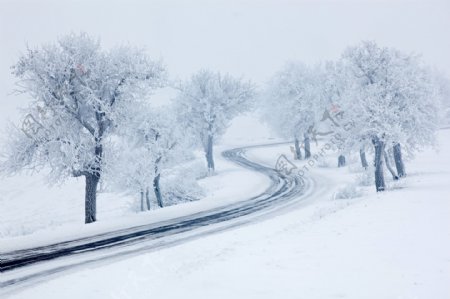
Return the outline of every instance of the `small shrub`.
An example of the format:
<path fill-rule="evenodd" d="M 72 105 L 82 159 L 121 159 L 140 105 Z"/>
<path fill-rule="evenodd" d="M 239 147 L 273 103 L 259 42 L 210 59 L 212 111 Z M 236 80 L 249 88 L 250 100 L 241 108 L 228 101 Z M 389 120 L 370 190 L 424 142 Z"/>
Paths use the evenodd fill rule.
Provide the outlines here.
<path fill-rule="evenodd" d="M 358 174 L 357 181 L 358 185 L 363 186 L 369 186 L 373 185 L 375 180 L 374 176 L 374 172 L 372 168 L 373 167 L 370 167 L 364 171 L 359 175 Z"/>
<path fill-rule="evenodd" d="M 357 188 L 356 184 L 350 184 L 342 188 L 338 189 L 338 191 L 333 195 L 333 199 L 350 199 L 358 197 L 361 197 L 363 194 L 362 190 L 359 188 Z"/>

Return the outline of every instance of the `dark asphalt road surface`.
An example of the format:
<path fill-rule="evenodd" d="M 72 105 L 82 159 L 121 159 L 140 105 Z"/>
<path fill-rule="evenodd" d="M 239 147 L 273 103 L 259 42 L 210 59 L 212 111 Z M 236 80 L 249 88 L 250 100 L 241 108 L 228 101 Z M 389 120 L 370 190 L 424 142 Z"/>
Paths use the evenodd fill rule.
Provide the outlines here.
<path fill-rule="evenodd" d="M 265 192 L 257 196 L 225 206 L 158 223 L 134 227 L 75 240 L 29 249 L 5 253 L 1 254 L 0 268 L 3 276 L 7 280 L 0 279 L 0 286 L 3 290 L 31 283 L 35 280 L 42 280 L 47 276 L 98 261 L 159 249 L 207 235 L 249 223 L 268 216 L 272 213 L 284 208 L 294 201 L 298 200 L 308 187 L 308 182 L 300 184 L 296 178 L 287 177 L 269 167 L 248 160 L 245 156 L 246 150 L 259 147 L 277 146 L 281 143 L 273 144 L 252 146 L 228 150 L 222 153 L 225 158 L 245 168 L 265 174 L 271 179 L 271 185 Z M 39 264 L 45 265 L 53 260 L 62 260 L 51 267 L 38 267 Z M 69 257 L 82 257 L 78 262 L 70 258 L 66 264 L 65 259 Z M 98 258 L 88 254 L 94 252 L 99 253 Z M 82 260 L 83 255 L 89 255 L 89 259 Z M 35 271 L 25 271 L 32 266 Z M 138 244 L 145 245 L 134 248 Z M 19 275 L 11 275 L 18 271 Z M 110 255 L 111 249 L 116 250 Z"/>

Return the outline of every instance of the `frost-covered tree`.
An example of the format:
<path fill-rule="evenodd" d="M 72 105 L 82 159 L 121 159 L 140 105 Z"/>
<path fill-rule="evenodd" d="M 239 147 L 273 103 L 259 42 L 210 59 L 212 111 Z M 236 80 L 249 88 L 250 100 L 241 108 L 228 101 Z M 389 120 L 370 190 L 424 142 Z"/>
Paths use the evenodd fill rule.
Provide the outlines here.
<path fill-rule="evenodd" d="M 433 75 L 433 80 L 437 90 L 438 96 L 441 102 L 441 106 L 443 109 L 442 113 L 442 117 L 443 125 L 448 126 L 450 123 L 450 79 L 448 75 L 437 69 L 431 71 Z"/>
<path fill-rule="evenodd" d="M 193 172 L 190 176 L 184 171 L 185 178 L 173 174 L 180 170 L 172 170 L 176 166 L 181 166 L 194 158 L 189 146 L 189 140 L 185 136 L 181 126 L 177 122 L 175 114 L 172 107 L 161 107 L 157 108 L 146 105 L 141 105 L 134 108 L 135 112 L 133 119 L 124 118 L 120 121 L 127 124 L 121 126 L 118 133 L 121 138 L 117 143 L 119 150 L 115 150 L 115 160 L 119 162 L 112 165 L 108 172 L 109 177 L 120 190 L 125 190 L 132 194 L 139 193 L 141 198 L 141 210 L 149 210 L 151 205 L 151 198 L 155 198 L 159 207 L 165 206 L 164 194 L 168 196 L 167 200 L 172 201 L 174 196 L 183 201 L 181 197 L 194 198 L 201 193 L 196 182 L 197 175 Z M 164 172 L 169 177 L 167 186 L 160 186 Z M 177 186 L 173 183 L 174 179 L 179 179 Z"/>
<path fill-rule="evenodd" d="M 104 169 L 104 151 L 110 144 L 109 137 L 116 128 L 115 122 L 119 115 L 127 114 L 131 106 L 148 92 L 162 84 L 165 79 L 165 71 L 161 63 L 150 60 L 143 51 L 128 47 L 118 47 L 107 51 L 102 49 L 99 42 L 83 33 L 68 35 L 59 39 L 57 43 L 43 46 L 37 49 L 28 49 L 13 68 L 13 74 L 19 78 L 18 86 L 21 92 L 29 94 L 33 99 L 27 114 L 22 124 L 13 134 L 6 161 L 3 165 L 3 170 L 8 173 L 14 173 L 22 169 L 38 170 L 48 166 L 51 171 L 51 180 L 62 180 L 68 177 L 85 176 L 85 223 L 96 222 L 96 197 L 97 187 Z"/>
<path fill-rule="evenodd" d="M 346 165 L 346 160 L 345 156 L 351 152 L 356 143 L 360 144 L 361 140 L 353 138 L 352 130 L 354 125 L 350 114 L 342 109 L 346 100 L 344 89 L 345 89 L 346 77 L 340 65 L 330 61 L 325 63 L 319 83 L 319 89 L 322 93 L 322 97 L 328 106 L 324 111 L 321 122 L 325 122 L 328 126 L 328 130 L 335 138 L 338 143 L 333 145 L 339 153 L 337 167 L 342 167 Z M 365 158 L 365 153 L 362 146 L 360 153 L 363 167 L 367 167 L 367 162 L 364 166 Z"/>
<path fill-rule="evenodd" d="M 350 132 L 353 136 L 353 140 L 361 141 L 370 140 L 374 146 L 376 190 L 382 192 L 385 188 L 383 172 L 383 160 L 386 148 L 394 147 L 394 155 L 399 177 L 405 174 L 401 155 L 400 144 L 406 145 L 411 152 L 429 144 L 433 141 L 437 124 L 434 117 L 437 112 L 437 103 L 434 89 L 429 72 L 422 66 L 418 57 L 402 53 L 394 49 L 380 47 L 373 42 L 364 42 L 357 46 L 348 48 L 343 55 L 341 61 L 346 77 L 345 93 L 342 102 L 345 113 L 350 114 L 355 128 Z"/>
<path fill-rule="evenodd" d="M 176 100 L 179 110 L 180 122 L 185 128 L 202 146 L 206 157 L 208 171 L 212 173 L 215 169 L 213 153 L 213 145 L 223 134 L 233 118 L 238 115 L 247 111 L 252 105 L 255 94 L 255 88 L 251 82 L 246 82 L 241 79 L 236 79 L 228 75 L 224 75 L 206 70 L 202 70 L 193 75 L 191 79 L 180 86 L 180 93 Z"/>
<path fill-rule="evenodd" d="M 426 146 L 433 146 L 436 140 L 436 132 L 441 121 L 441 103 L 439 97 L 439 87 L 436 85 L 430 70 L 423 66 L 419 57 L 409 56 L 399 53 L 396 64 L 393 70 L 389 88 L 396 102 L 400 124 L 400 131 L 396 139 L 391 144 L 398 177 L 402 177 L 406 175 L 402 154 L 402 148 L 404 148 L 408 156 L 412 157 L 414 153 Z"/>
<path fill-rule="evenodd" d="M 303 142 L 305 150 L 305 159 L 311 156 L 310 140 L 312 131 L 322 117 L 326 107 L 327 100 L 324 96 L 324 92 L 321 88 L 322 70 L 318 67 L 312 68 L 297 62 L 289 62 L 278 72 L 274 76 L 269 82 L 263 100 L 263 119 L 280 135 L 286 138 L 294 138 L 295 159 L 301 159 L 301 155 L 300 144 Z"/>

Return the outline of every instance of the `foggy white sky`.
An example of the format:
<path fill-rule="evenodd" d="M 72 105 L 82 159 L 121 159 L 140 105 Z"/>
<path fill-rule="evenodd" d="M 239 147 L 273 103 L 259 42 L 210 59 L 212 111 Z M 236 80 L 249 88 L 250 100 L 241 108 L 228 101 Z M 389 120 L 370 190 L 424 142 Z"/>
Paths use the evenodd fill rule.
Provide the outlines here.
<path fill-rule="evenodd" d="M 32 46 L 54 41 L 58 36 L 73 31 L 84 31 L 101 38 L 105 46 L 126 42 L 146 48 L 152 57 L 163 58 L 172 77 L 184 78 L 202 67 L 206 67 L 248 77 L 259 83 L 263 82 L 288 59 L 295 59 L 310 63 L 337 58 L 346 46 L 368 39 L 377 41 L 380 45 L 393 46 L 403 51 L 421 53 L 429 64 L 438 66 L 450 75 L 450 1 L 439 0 L 425 1 L 387 1 L 381 0 L 355 1 L 255 1 L 143 1 L 73 0 L 69 1 L 45 0 L 40 1 L 0 0 L 0 109 L 6 111 L 24 102 L 16 96 L 6 96 L 14 87 L 9 68 L 15 62 L 27 43 Z"/>

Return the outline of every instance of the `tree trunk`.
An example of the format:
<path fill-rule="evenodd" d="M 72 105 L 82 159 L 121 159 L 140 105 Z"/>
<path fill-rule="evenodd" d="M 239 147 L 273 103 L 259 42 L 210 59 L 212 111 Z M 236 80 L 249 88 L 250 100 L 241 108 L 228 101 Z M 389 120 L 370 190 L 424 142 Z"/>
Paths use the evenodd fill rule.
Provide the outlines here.
<path fill-rule="evenodd" d="M 344 167 L 346 165 L 346 161 L 345 156 L 341 154 L 340 156 L 339 154 L 338 161 L 338 167 Z"/>
<path fill-rule="evenodd" d="M 205 153 L 206 158 L 207 162 L 208 172 L 211 173 L 209 174 L 214 173 L 215 168 L 213 156 L 213 138 L 210 134 L 208 137 L 207 143 L 207 147 Z"/>
<path fill-rule="evenodd" d="M 384 142 L 380 140 L 377 137 L 372 140 L 373 145 L 374 143 L 375 153 L 374 163 L 375 169 L 375 180 L 376 190 L 377 192 L 384 191 L 385 189 L 385 183 L 383 169 L 383 159 L 384 146 L 385 148 Z"/>
<path fill-rule="evenodd" d="M 302 155 L 301 152 L 298 138 L 295 138 L 295 160 L 300 160 L 302 159 Z"/>
<path fill-rule="evenodd" d="M 95 156 L 95 160 L 93 165 L 89 165 L 92 172 L 85 174 L 86 181 L 85 192 L 85 224 L 91 223 L 96 221 L 96 196 L 97 192 L 98 184 L 100 180 L 102 169 L 103 147 L 102 143 L 103 135 L 106 130 L 107 125 L 104 118 L 105 113 L 101 111 L 100 107 L 96 107 L 99 109 L 95 113 L 95 117 L 97 121 L 98 127 L 98 131 L 96 131 L 96 136 L 94 137 L 95 143 L 95 147 L 94 152 Z"/>
<path fill-rule="evenodd" d="M 399 143 L 398 143 L 393 146 L 394 157 L 395 163 L 398 175 L 400 178 L 406 176 L 406 174 L 403 161 L 402 158 L 401 147 Z"/>
<path fill-rule="evenodd" d="M 163 207 L 163 203 L 162 196 L 160 188 L 160 174 L 157 174 L 153 181 L 153 187 L 156 199 L 157 199 L 158 206 L 161 208 Z"/>
<path fill-rule="evenodd" d="M 391 166 L 391 164 L 389 158 L 389 157 L 386 151 L 383 152 L 385 163 L 386 161 L 386 166 L 391 174 L 393 178 L 393 180 L 398 180 L 399 178 Z"/>
<path fill-rule="evenodd" d="M 360 154 L 361 164 L 364 169 L 367 169 L 368 165 L 365 152 L 363 148 L 360 149 Z"/>
<path fill-rule="evenodd" d="M 147 186 L 146 190 L 145 195 L 147 207 L 147 210 L 150 210 L 151 208 L 151 203 L 150 198 L 149 189 Z"/>
<path fill-rule="evenodd" d="M 96 198 L 97 188 L 99 180 L 99 175 L 92 174 L 88 174 L 84 176 L 86 180 L 85 193 L 85 222 L 86 224 L 91 223 L 96 221 Z"/>
<path fill-rule="evenodd" d="M 305 155 L 305 159 L 307 159 L 311 157 L 310 144 L 310 139 L 308 134 L 303 135 L 305 136 L 304 141 Z"/>
<path fill-rule="evenodd" d="M 141 189 L 140 195 L 141 211 L 144 211 L 144 193 Z"/>

